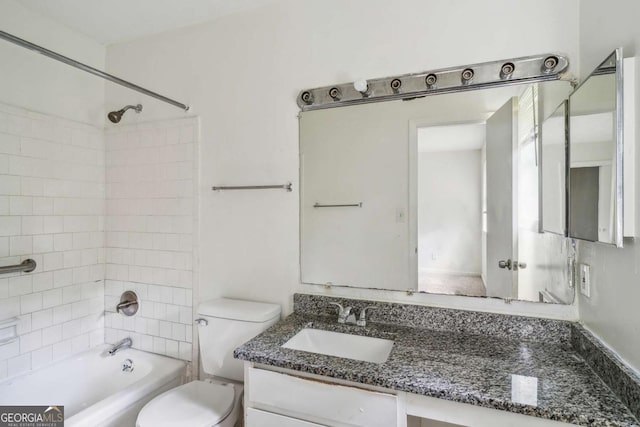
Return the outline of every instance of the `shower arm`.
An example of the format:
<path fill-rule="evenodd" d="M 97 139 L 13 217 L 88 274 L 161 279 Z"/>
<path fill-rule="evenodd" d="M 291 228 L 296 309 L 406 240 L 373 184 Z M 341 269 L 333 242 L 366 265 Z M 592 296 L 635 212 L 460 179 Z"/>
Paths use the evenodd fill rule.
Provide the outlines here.
<path fill-rule="evenodd" d="M 189 106 L 144 88 L 97 69 L 42 47 L 3 31 L 0 31 L 0 39 L 10 42 L 27 49 L 35 51 L 43 55 L 76 68 L 141 93 L 187 111 L 189 110 Z"/>

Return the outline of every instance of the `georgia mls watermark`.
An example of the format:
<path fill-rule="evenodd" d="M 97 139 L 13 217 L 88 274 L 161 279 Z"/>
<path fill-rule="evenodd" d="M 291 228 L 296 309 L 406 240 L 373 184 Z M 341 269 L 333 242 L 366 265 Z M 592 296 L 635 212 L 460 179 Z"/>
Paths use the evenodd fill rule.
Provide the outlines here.
<path fill-rule="evenodd" d="M 64 427 L 64 406 L 0 406 L 0 427 Z"/>

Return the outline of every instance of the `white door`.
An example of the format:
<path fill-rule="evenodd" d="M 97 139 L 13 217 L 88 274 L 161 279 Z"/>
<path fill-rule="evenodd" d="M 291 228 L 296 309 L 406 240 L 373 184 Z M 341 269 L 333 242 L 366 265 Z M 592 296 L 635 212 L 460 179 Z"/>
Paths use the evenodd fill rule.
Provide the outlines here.
<path fill-rule="evenodd" d="M 517 259 L 517 203 L 515 178 L 517 175 L 515 169 L 517 163 L 515 157 L 517 150 L 517 116 L 518 100 L 514 97 L 504 105 L 487 120 L 486 129 L 486 176 L 487 230 L 486 238 L 487 270 L 487 296 L 506 298 L 517 298 L 517 269 L 513 267 Z"/>

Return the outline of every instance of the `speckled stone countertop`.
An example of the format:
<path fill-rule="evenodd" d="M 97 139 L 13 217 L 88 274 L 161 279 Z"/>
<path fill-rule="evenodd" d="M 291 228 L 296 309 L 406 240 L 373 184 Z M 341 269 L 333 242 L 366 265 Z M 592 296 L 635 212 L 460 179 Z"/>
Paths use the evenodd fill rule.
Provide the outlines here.
<path fill-rule="evenodd" d="M 478 334 L 472 329 L 458 327 L 448 330 L 441 325 L 433 328 L 369 322 L 366 327 L 337 324 L 335 316 L 315 315 L 296 306 L 296 312 L 235 350 L 235 357 L 243 360 L 380 387 L 581 425 L 594 426 L 640 426 L 630 411 L 594 372 L 565 339 L 570 337 L 570 324 L 566 322 L 558 322 L 560 333 L 550 339 L 551 343 L 519 337 L 514 338 L 500 334 Z M 392 339 L 395 343 L 386 363 L 378 364 L 283 348 L 281 346 L 303 328 L 312 328 Z M 569 335 L 564 336 L 564 323 L 568 326 Z"/>

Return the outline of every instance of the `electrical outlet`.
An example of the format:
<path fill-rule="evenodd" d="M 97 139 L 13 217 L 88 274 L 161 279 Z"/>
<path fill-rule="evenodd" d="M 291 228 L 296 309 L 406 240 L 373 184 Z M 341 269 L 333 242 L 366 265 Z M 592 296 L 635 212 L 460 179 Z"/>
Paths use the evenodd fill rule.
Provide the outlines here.
<path fill-rule="evenodd" d="M 580 274 L 579 278 L 580 290 L 581 294 L 587 297 L 590 297 L 590 289 L 591 285 L 590 276 L 590 265 L 586 264 L 580 264 L 580 270 L 579 268 Z"/>

